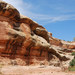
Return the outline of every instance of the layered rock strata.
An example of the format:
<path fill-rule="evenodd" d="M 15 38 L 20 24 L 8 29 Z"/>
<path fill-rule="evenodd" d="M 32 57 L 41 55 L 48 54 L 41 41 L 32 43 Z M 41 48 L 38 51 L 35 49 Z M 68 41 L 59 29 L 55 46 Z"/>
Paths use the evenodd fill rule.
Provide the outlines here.
<path fill-rule="evenodd" d="M 49 40 L 51 45 L 59 46 L 60 47 L 66 49 L 75 49 L 75 42 L 71 42 L 67 41 L 69 42 L 62 40 L 58 39 L 54 37 L 52 37 L 52 33 L 48 32 L 49 35 L 50 33 L 50 37 Z"/>
<path fill-rule="evenodd" d="M 61 55 L 58 51 L 58 50 L 53 48 L 50 44 L 49 37 L 50 35 L 44 27 L 33 21 L 29 18 L 25 16 L 21 15 L 20 14 L 18 10 L 11 5 L 3 1 L 0 1 L 0 56 L 1 56 L 0 58 L 3 59 L 3 57 L 4 57 L 9 60 L 5 62 L 9 63 L 12 61 L 10 60 L 15 60 L 17 64 L 22 65 L 29 65 L 31 64 L 36 65 L 41 64 L 42 61 L 46 66 L 46 64 L 48 65 L 49 60 L 50 62 L 51 56 L 50 58 L 51 54 L 55 55 L 61 60 L 65 61 L 69 59 L 70 58 L 68 58 L 64 55 L 63 54 Z M 2 61 L 4 60 L 0 60 Z"/>

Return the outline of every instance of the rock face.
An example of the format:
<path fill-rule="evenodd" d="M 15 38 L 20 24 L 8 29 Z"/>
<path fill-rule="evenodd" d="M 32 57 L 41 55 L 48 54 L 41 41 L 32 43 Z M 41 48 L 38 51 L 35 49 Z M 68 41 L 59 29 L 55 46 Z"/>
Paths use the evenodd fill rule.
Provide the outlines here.
<path fill-rule="evenodd" d="M 51 35 L 49 39 L 50 40 L 50 44 L 53 45 L 59 46 L 65 49 L 75 49 L 75 42 L 67 42 L 56 38 L 52 37 L 52 35 L 49 31 L 49 33 L 47 33 Z"/>
<path fill-rule="evenodd" d="M 45 28 L 41 26 L 37 23 L 33 21 L 29 18 L 25 16 L 21 15 L 20 14 L 18 10 L 11 5 L 5 2 L 1 1 L 0 2 L 0 59 L 8 59 L 9 60 L 5 62 L 10 63 L 11 63 L 11 60 L 11 59 L 14 60 L 14 61 L 12 61 L 13 64 L 14 62 L 15 61 L 17 64 L 22 65 L 40 65 L 42 61 L 44 63 L 42 64 L 48 65 L 49 62 L 51 58 L 51 56 L 50 58 L 51 54 L 56 55 L 60 60 L 64 60 L 65 61 L 69 59 L 69 57 L 68 59 L 65 55 L 61 55 L 58 51 L 58 50 L 53 48 L 50 44 L 50 40 L 49 42 L 50 38 L 48 38 L 52 35 L 50 34 L 49 34 Z M 4 60 L 0 60 L 2 61 Z M 51 42 L 52 44 L 52 41 Z"/>

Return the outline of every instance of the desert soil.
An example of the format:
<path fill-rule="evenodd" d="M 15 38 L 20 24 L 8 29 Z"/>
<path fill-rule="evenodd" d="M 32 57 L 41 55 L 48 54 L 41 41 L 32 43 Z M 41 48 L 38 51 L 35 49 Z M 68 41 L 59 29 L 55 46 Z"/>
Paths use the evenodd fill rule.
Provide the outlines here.
<path fill-rule="evenodd" d="M 75 75 L 75 72 L 66 72 L 68 71 L 62 72 L 61 69 L 62 68 L 50 66 L 2 66 L 4 67 L 0 68 L 0 75 Z"/>

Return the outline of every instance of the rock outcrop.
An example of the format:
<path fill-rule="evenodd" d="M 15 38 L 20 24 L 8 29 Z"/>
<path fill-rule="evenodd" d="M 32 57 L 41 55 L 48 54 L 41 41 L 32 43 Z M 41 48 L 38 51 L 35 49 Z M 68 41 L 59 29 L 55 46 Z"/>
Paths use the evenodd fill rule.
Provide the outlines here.
<path fill-rule="evenodd" d="M 52 33 L 49 32 L 48 34 L 50 34 L 50 36 L 49 40 L 51 45 L 59 46 L 65 49 L 75 49 L 75 42 L 69 42 L 65 41 L 52 37 Z"/>
<path fill-rule="evenodd" d="M 53 42 L 48 40 L 50 40 L 50 38 L 49 38 L 51 34 L 49 34 L 45 28 L 37 23 L 33 21 L 29 18 L 20 14 L 18 10 L 11 5 L 3 1 L 0 1 L 0 56 L 1 56 L 0 58 L 3 58 L 4 57 L 9 59 L 9 64 L 12 61 L 10 61 L 11 59 L 15 60 L 17 64 L 22 65 L 29 65 L 31 64 L 36 65 L 41 64 L 41 60 L 46 66 L 47 63 L 48 65 L 48 63 L 51 58 L 50 59 L 51 54 L 56 55 L 60 60 L 65 61 L 69 59 L 69 57 L 68 59 L 65 55 L 61 54 L 60 53 L 57 49 L 53 48 L 50 44 L 50 42 Z M 8 64 L 8 61 L 6 61 L 7 62 Z"/>

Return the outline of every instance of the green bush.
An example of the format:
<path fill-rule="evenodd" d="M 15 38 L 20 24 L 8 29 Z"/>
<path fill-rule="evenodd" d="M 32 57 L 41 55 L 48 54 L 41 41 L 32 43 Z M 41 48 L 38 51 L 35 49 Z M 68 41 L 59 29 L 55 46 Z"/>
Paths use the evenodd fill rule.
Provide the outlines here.
<path fill-rule="evenodd" d="M 75 66 L 71 67 L 71 66 L 67 69 L 70 71 L 75 71 Z"/>
<path fill-rule="evenodd" d="M 75 41 L 75 37 L 74 36 L 73 41 Z"/>
<path fill-rule="evenodd" d="M 72 62 L 71 60 L 70 65 L 68 69 L 70 70 L 68 71 L 75 71 L 75 52 L 72 52 L 73 57 L 74 55 L 74 59 L 72 59 Z"/>
<path fill-rule="evenodd" d="M 73 66 L 71 67 L 75 66 L 75 59 L 72 59 L 71 63 L 70 61 L 70 66 Z"/>
<path fill-rule="evenodd" d="M 74 64 L 73 62 L 72 62 L 70 62 L 70 66 L 72 66 L 73 68 Z"/>
<path fill-rule="evenodd" d="M 74 58 L 75 60 L 75 56 L 74 54 Z"/>
<path fill-rule="evenodd" d="M 75 56 L 75 52 L 72 52 L 72 55 Z"/>
<path fill-rule="evenodd" d="M 73 60 L 71 61 L 75 63 L 75 59 L 71 59 Z"/>
<path fill-rule="evenodd" d="M 66 42 L 70 42 L 72 41 L 68 41 Z"/>

